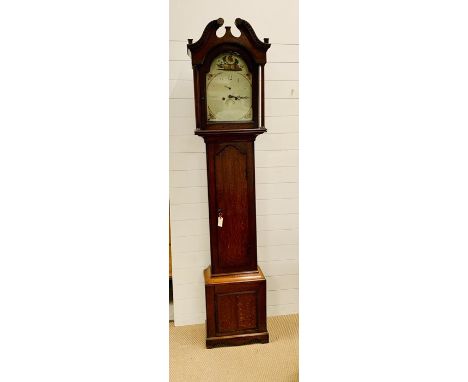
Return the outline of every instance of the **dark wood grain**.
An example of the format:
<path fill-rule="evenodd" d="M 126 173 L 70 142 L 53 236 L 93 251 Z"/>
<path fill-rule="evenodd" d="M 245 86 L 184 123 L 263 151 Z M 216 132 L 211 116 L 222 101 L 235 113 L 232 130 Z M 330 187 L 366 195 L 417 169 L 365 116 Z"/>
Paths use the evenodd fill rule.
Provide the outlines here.
<path fill-rule="evenodd" d="M 264 124 L 264 66 L 266 62 L 266 53 L 270 46 L 268 39 L 261 41 L 247 21 L 238 18 L 234 22 L 241 33 L 239 37 L 232 36 L 230 27 L 226 26 L 226 33 L 221 37 L 216 36 L 216 31 L 225 23 L 222 18 L 209 22 L 198 41 L 188 40 L 187 48 L 192 62 L 194 86 L 196 126 L 195 134 L 203 137 L 206 144 L 206 151 L 209 209 L 211 267 L 205 269 L 205 289 L 207 320 L 207 347 L 237 345 L 255 342 L 268 342 L 269 338 L 266 323 L 266 280 L 257 264 L 255 173 L 254 142 L 257 136 L 266 132 Z M 218 122 L 208 122 L 207 116 L 206 76 L 214 59 L 223 53 L 234 52 L 242 57 L 252 76 L 252 121 Z M 222 228 L 218 226 L 218 216 L 223 218 Z"/>
<path fill-rule="evenodd" d="M 210 237 L 211 261 L 213 274 L 220 274 L 256 270 L 257 261 L 255 187 L 254 140 L 257 133 L 251 134 L 244 133 L 237 135 L 216 134 L 211 133 L 205 137 L 207 152 L 207 157 L 209 205 Z M 219 210 L 224 214 L 223 227 L 217 227 Z"/>
<path fill-rule="evenodd" d="M 236 331 L 238 329 L 237 316 L 237 312 L 236 295 L 232 293 L 228 294 L 215 294 L 215 298 L 216 332 L 217 335 L 229 334 Z"/>
<path fill-rule="evenodd" d="M 209 349 L 216 347 L 227 346 L 234 346 L 245 345 L 255 343 L 269 343 L 269 333 L 267 332 L 258 333 L 238 334 L 227 336 L 207 337 L 206 342 L 206 347 Z"/>
<path fill-rule="evenodd" d="M 255 272 L 234 274 L 219 276 L 212 276 L 210 266 L 205 271 L 205 280 L 207 315 L 207 347 L 214 346 L 226 346 L 257 342 L 268 342 L 268 336 L 266 318 L 266 281 L 260 269 Z"/>
<path fill-rule="evenodd" d="M 207 54 L 220 45 L 235 44 L 248 50 L 250 54 L 254 59 L 257 64 L 266 63 L 266 51 L 270 48 L 271 44 L 267 42 L 262 42 L 257 36 L 250 24 L 245 20 L 237 18 L 234 23 L 241 33 L 239 37 L 233 36 L 231 32 L 231 27 L 227 26 L 225 34 L 220 38 L 216 35 L 216 31 L 224 24 L 224 20 L 220 18 L 208 23 L 204 30 L 200 39 L 194 43 L 190 38 L 187 47 L 193 65 L 199 65 L 203 63 Z"/>
<path fill-rule="evenodd" d="M 248 252 L 249 226 L 248 181 L 247 154 L 245 145 L 229 143 L 218 145 L 214 160 L 216 196 L 215 195 L 216 213 L 223 216 L 223 227 L 217 227 L 218 245 L 217 252 L 219 271 L 220 273 L 240 270 L 251 265 Z M 255 263 L 251 269 L 255 269 L 256 265 Z"/>
<path fill-rule="evenodd" d="M 252 75 L 252 95 L 253 121 L 241 123 L 239 128 L 259 128 L 258 112 L 259 102 L 259 68 L 262 64 L 262 73 L 266 62 L 266 53 L 272 44 L 259 40 L 250 24 L 245 20 L 238 18 L 234 21 L 241 34 L 239 37 L 233 36 L 231 32 L 231 28 L 227 26 L 225 34 L 221 38 L 216 35 L 216 31 L 224 24 L 224 20 L 220 18 L 208 23 L 200 39 L 194 43 L 191 38 L 187 45 L 187 49 L 191 58 L 194 75 L 195 110 L 196 118 L 196 125 L 197 129 L 206 129 L 213 130 L 222 129 L 225 123 L 207 122 L 206 91 L 206 75 L 209 71 L 212 62 L 220 53 L 234 51 L 241 55 L 248 67 Z M 264 99 L 263 91 L 261 98 Z M 262 77 L 262 87 L 264 81 Z"/>
<path fill-rule="evenodd" d="M 261 96 L 262 94 L 261 98 L 260 103 L 261 101 L 261 125 L 259 126 L 264 127 L 265 125 L 265 117 L 264 98 L 264 64 L 262 64 L 261 67 Z"/>

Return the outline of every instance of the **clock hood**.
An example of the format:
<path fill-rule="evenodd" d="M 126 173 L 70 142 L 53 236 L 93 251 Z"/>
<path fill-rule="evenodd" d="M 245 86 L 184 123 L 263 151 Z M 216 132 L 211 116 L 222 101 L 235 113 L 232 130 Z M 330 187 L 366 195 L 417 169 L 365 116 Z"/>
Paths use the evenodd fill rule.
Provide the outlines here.
<path fill-rule="evenodd" d="M 216 32 L 225 22 L 221 17 L 208 23 L 203 32 L 199 40 L 193 43 L 193 39 L 188 39 L 187 49 L 188 53 L 192 60 L 192 65 L 199 65 L 203 64 L 208 53 L 219 45 L 232 44 L 238 45 L 249 51 L 255 63 L 261 65 L 266 63 L 266 53 L 271 45 L 266 37 L 263 42 L 258 38 L 251 25 L 245 20 L 236 17 L 235 24 L 241 33 L 239 37 L 232 35 L 230 26 L 225 26 L 226 32 L 222 37 L 217 37 Z"/>

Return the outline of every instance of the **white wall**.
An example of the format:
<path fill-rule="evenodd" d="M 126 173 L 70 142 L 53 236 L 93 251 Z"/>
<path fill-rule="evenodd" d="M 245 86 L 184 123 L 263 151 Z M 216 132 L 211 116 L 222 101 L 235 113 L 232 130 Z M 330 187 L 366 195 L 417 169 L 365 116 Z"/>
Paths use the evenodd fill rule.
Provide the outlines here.
<path fill-rule="evenodd" d="M 234 35 L 239 33 L 234 24 L 235 17 L 246 19 L 253 27 L 260 39 L 268 37 L 272 45 L 267 54 L 268 63 L 265 67 L 265 122 L 268 132 L 258 137 L 255 143 L 256 169 L 258 262 L 267 278 L 267 315 L 298 313 L 298 83 L 299 50 L 298 31 L 298 2 L 245 1 L 221 2 L 212 0 L 193 2 L 186 0 L 170 0 L 170 191 L 175 325 L 185 325 L 205 322 L 205 305 L 203 271 L 210 263 L 205 145 L 203 139 L 193 134 L 195 124 L 191 62 L 186 53 L 187 38 L 192 38 L 197 41 L 208 21 L 222 17 L 225 21 L 224 25 L 232 26 Z"/>

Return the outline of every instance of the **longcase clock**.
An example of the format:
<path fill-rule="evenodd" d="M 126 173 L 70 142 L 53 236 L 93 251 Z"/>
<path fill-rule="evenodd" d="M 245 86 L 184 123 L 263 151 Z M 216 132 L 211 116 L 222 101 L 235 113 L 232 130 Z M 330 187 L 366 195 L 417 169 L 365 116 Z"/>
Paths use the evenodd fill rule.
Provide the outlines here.
<path fill-rule="evenodd" d="M 264 121 L 264 66 L 266 62 L 266 53 L 270 46 L 268 39 L 259 40 L 250 24 L 237 17 L 235 24 L 241 33 L 239 37 L 234 37 L 228 25 L 222 38 L 215 34 L 225 21 L 221 18 L 212 21 L 206 26 L 200 39 L 196 42 L 189 38 L 187 47 L 193 66 L 196 125 L 195 134 L 203 138 L 206 144 L 211 264 L 204 272 L 207 321 L 207 347 L 247 344 L 253 342 L 269 342 L 266 320 L 266 281 L 257 261 L 255 178 L 254 143 L 257 136 L 266 132 Z"/>

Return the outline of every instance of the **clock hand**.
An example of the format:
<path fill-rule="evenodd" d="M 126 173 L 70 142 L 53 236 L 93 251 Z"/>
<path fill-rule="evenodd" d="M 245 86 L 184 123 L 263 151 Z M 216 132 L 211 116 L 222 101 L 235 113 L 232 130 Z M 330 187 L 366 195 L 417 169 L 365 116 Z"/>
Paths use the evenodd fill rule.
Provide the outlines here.
<path fill-rule="evenodd" d="M 240 96 L 228 95 L 228 98 L 234 98 L 236 100 L 242 99 L 246 99 L 250 97 L 246 96 Z"/>
<path fill-rule="evenodd" d="M 227 85 L 223 85 L 230 90 L 231 90 L 231 87 L 228 87 Z"/>

